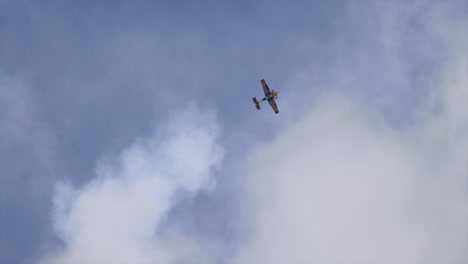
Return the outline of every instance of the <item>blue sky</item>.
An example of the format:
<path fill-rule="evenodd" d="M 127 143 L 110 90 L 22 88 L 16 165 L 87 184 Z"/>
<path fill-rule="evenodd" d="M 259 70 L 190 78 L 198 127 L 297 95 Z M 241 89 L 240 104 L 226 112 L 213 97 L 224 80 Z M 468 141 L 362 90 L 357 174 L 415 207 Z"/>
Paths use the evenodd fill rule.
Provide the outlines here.
<path fill-rule="evenodd" d="M 240 1 L 233 2 L 205 1 L 5 1 L 0 1 L 0 211 L 0 263 L 185 263 L 189 262 L 224 263 L 338 263 L 467 263 L 468 229 L 468 139 L 467 26 L 468 10 L 467 1 Z M 265 78 L 271 88 L 280 91 L 278 116 L 265 105 L 258 112 L 251 103 L 252 96 L 262 97 L 260 80 Z"/>

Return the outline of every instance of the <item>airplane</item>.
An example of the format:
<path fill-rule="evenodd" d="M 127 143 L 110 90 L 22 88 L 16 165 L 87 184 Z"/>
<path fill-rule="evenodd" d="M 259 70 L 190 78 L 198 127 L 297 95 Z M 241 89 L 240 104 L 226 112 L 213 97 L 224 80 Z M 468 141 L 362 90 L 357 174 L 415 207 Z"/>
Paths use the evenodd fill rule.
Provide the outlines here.
<path fill-rule="evenodd" d="M 275 101 L 278 97 L 278 93 L 280 92 L 274 90 L 270 91 L 270 90 L 264 79 L 262 79 L 261 82 L 265 95 L 265 96 L 260 102 L 255 98 L 257 97 L 253 97 L 253 102 L 255 106 L 259 111 L 260 109 L 260 105 L 259 103 L 264 101 L 268 101 L 270 105 L 275 113 L 276 114 L 280 113 L 279 112 L 278 108 Z"/>

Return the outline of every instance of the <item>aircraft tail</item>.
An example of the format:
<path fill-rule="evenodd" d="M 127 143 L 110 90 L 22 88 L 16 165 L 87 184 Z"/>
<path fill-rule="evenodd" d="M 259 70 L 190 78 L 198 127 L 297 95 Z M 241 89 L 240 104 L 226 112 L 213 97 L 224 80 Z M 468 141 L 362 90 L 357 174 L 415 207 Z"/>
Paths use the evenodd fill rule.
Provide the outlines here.
<path fill-rule="evenodd" d="M 257 109 L 258 110 L 260 110 L 260 105 L 257 99 L 255 98 L 257 97 L 253 97 L 253 102 L 255 106 Z"/>

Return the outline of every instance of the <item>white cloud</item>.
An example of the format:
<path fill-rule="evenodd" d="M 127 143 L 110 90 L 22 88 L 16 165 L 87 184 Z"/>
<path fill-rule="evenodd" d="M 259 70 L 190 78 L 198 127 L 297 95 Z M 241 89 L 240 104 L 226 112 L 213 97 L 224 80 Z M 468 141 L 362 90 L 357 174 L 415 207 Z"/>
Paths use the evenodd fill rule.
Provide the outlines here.
<path fill-rule="evenodd" d="M 468 220 L 466 188 L 467 181 L 466 154 L 458 155 L 457 149 L 445 148 L 443 152 L 437 154 L 440 148 L 428 150 L 435 141 L 444 146 L 454 135 L 419 140 L 416 135 L 406 136 L 390 129 L 376 117 L 343 98 L 331 96 L 316 107 L 314 112 L 283 134 L 272 144 L 259 149 L 252 158 L 249 202 L 254 215 L 253 234 L 251 243 L 245 246 L 240 258 L 241 262 L 290 263 L 329 263 L 361 262 L 372 263 L 435 262 L 466 261 L 466 256 L 463 250 L 468 245 L 466 224 Z"/>
<path fill-rule="evenodd" d="M 191 106 L 188 110 L 175 114 L 150 138 L 137 140 L 120 154 L 117 159 L 102 160 L 96 170 L 96 178 L 76 191 L 67 183 L 58 183 L 54 198 L 55 210 L 55 228 L 66 245 L 63 249 L 53 253 L 43 261 L 47 263 L 164 263 L 175 261 L 193 261 L 208 260 L 209 256 L 203 253 L 203 248 L 176 231 L 171 233 L 165 232 L 163 238 L 159 229 L 172 206 L 177 192 L 183 192 L 194 194 L 200 190 L 212 187 L 213 181 L 212 173 L 220 163 L 223 156 L 223 151 L 219 143 L 220 131 L 213 114 L 203 112 Z M 184 251 L 180 250 L 180 246 L 184 246 Z M 188 254 L 191 258 L 186 260 Z"/>
<path fill-rule="evenodd" d="M 233 263 L 468 263 L 468 244 L 468 111 L 467 50 L 468 44 L 466 31 L 456 25 L 466 25 L 466 16 L 451 16 L 454 7 L 428 7 L 419 2 L 412 8 L 412 12 L 423 12 L 421 23 L 445 45 L 440 54 L 446 55 L 439 66 L 441 71 L 439 76 L 427 76 L 429 87 L 424 87 L 430 94 L 428 104 L 421 104 L 416 111 L 413 124 L 397 129 L 386 120 L 378 104 L 364 105 L 348 95 L 329 94 L 314 100 L 316 104 L 302 119 L 282 132 L 274 142 L 259 147 L 250 158 L 247 204 L 253 220 L 251 240 L 240 248 L 239 256 Z M 394 39 L 384 34 L 396 35 L 407 34 L 392 26 L 400 17 L 391 12 L 390 17 L 384 14 L 385 25 L 391 26 L 391 32 L 380 32 L 387 44 Z M 411 78 L 408 65 L 403 65 L 407 60 L 391 60 L 391 69 L 400 69 L 400 78 L 406 82 Z M 391 53 L 382 57 L 400 54 L 406 47 L 392 42 Z M 349 75 L 332 72 L 337 84 L 347 80 Z M 307 79 L 304 84 L 296 84 L 297 87 L 307 87 Z M 379 94 L 377 100 L 384 98 L 386 94 Z"/>

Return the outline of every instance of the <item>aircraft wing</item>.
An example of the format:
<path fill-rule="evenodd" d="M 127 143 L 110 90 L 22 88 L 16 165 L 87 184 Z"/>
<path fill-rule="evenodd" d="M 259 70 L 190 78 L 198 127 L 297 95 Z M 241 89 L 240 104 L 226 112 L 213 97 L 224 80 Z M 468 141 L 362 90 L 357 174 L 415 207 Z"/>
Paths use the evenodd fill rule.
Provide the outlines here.
<path fill-rule="evenodd" d="M 261 81 L 265 95 L 266 96 L 268 96 L 271 92 L 267 84 L 266 83 L 266 82 L 263 78 Z"/>
<path fill-rule="evenodd" d="M 280 113 L 279 112 L 278 108 L 274 99 L 271 99 L 267 102 L 269 102 L 271 106 L 275 113 L 276 114 Z"/>

